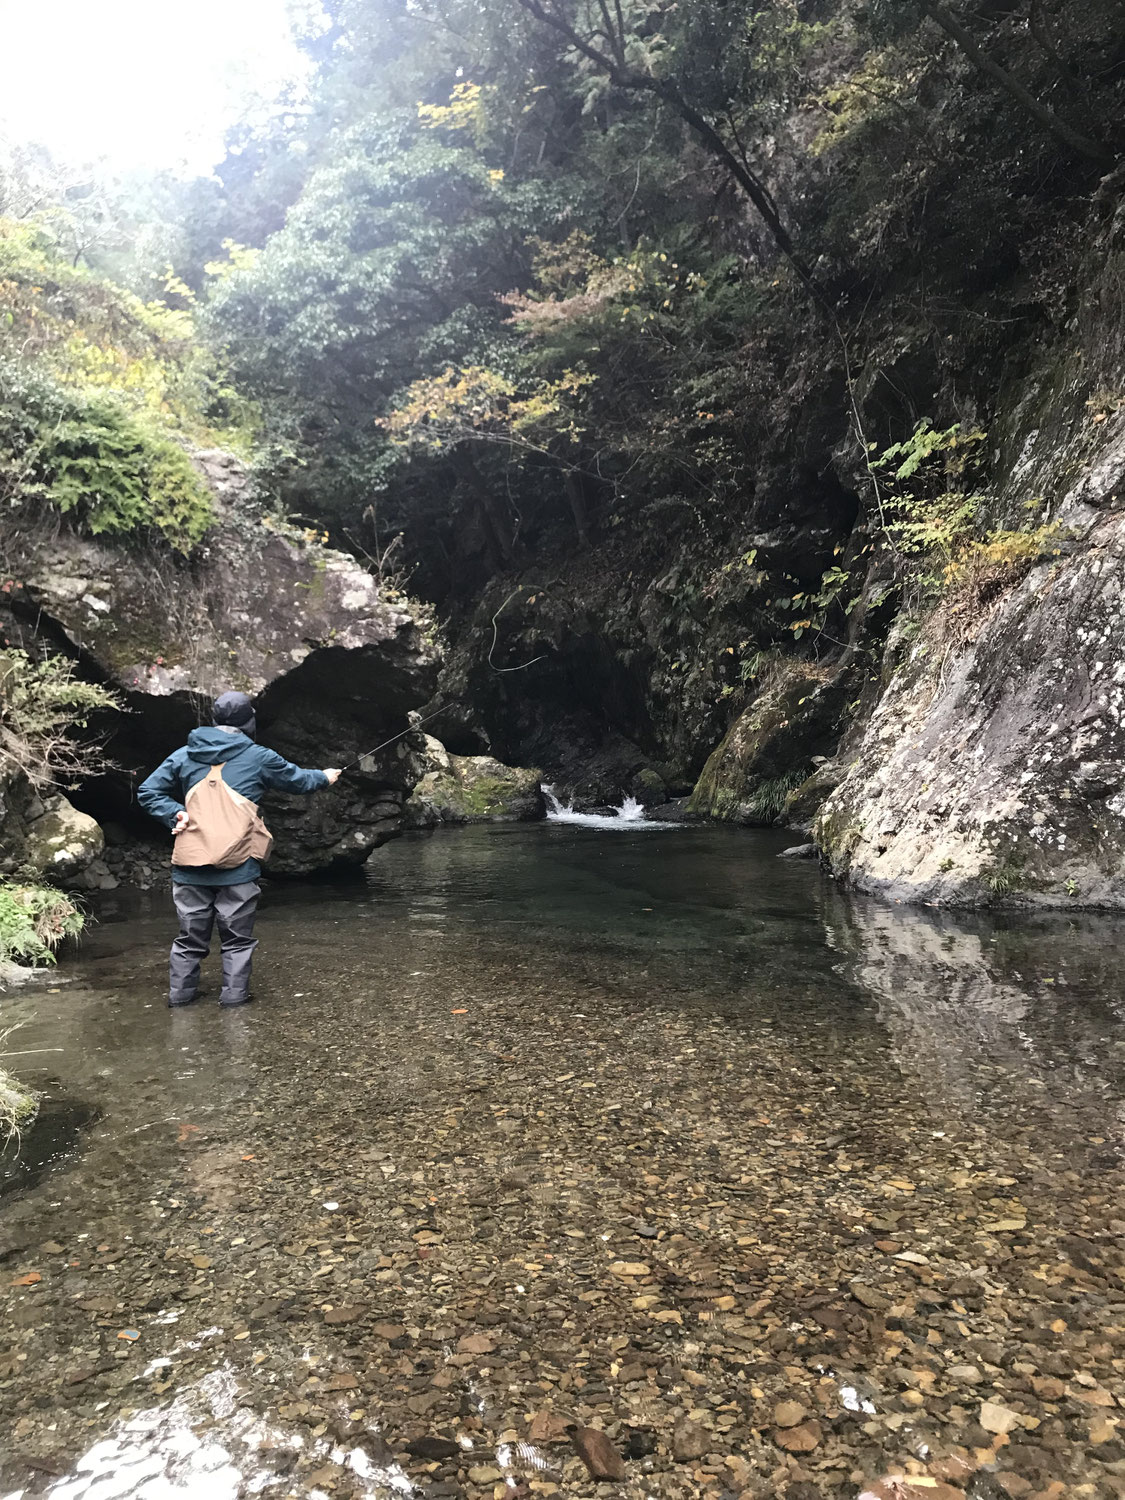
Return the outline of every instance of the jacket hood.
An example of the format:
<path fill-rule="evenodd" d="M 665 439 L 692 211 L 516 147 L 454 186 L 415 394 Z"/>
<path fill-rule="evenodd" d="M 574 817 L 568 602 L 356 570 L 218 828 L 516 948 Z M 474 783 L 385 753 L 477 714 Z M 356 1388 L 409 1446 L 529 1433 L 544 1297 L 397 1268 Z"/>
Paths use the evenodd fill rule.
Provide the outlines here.
<path fill-rule="evenodd" d="M 187 750 L 190 760 L 205 766 L 228 763 L 254 747 L 254 742 L 241 732 L 217 727 L 202 727 L 190 732 L 187 742 Z"/>

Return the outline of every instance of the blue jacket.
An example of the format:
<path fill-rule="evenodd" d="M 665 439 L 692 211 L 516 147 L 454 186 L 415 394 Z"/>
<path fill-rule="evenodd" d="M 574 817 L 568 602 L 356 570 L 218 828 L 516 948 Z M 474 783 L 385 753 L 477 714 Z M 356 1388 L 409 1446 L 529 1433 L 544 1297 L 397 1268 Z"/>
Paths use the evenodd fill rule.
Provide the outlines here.
<path fill-rule="evenodd" d="M 257 805 L 267 788 L 293 793 L 310 793 L 328 785 L 324 771 L 300 769 L 273 751 L 259 745 L 238 730 L 219 726 L 196 729 L 189 736 L 187 745 L 166 758 L 138 789 L 138 800 L 145 811 L 171 828 L 183 807 L 188 790 L 204 777 L 212 765 L 222 764 L 225 783 Z M 194 885 L 228 885 L 257 880 L 262 868 L 257 860 L 251 859 L 232 869 L 204 866 L 173 866 L 173 882 Z"/>

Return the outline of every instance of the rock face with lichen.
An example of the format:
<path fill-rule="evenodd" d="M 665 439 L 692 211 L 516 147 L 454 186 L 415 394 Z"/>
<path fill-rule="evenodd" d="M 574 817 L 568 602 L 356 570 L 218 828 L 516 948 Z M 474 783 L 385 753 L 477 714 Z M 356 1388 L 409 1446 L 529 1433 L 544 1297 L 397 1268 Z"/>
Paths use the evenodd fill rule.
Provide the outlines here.
<path fill-rule="evenodd" d="M 1055 396 L 1049 423 L 1036 420 L 1035 390 L 1029 391 L 1012 424 L 1014 459 L 1003 486 L 1002 503 L 1009 512 L 1045 498 L 1058 542 L 1020 582 L 987 604 L 954 640 L 943 634 L 940 609 L 911 642 L 897 632 L 888 647 L 885 689 L 864 729 L 840 756 L 845 774 L 818 814 L 813 832 L 835 870 L 861 889 L 895 899 L 967 905 L 987 903 L 1125 907 L 1125 660 L 1121 648 L 1125 612 L 1125 409 L 1093 426 L 1079 386 L 1070 402 Z"/>
<path fill-rule="evenodd" d="M 739 717 L 709 758 L 688 805 L 691 813 L 730 822 L 765 825 L 774 822 L 782 814 L 788 794 L 807 779 L 816 757 L 833 748 L 839 733 L 848 674 L 835 670 L 823 670 L 811 663 L 794 663 L 779 670 L 776 681 L 759 695 Z"/>
<path fill-rule="evenodd" d="M 529 821 L 542 818 L 546 812 L 540 772 L 536 769 L 512 768 L 488 756 L 452 756 L 437 739 L 426 735 L 426 769 L 406 806 L 407 823 L 412 827 L 431 827 L 443 823 L 464 823 L 498 821 Z"/>
<path fill-rule="evenodd" d="M 58 883 L 69 883 L 80 877 L 98 858 L 104 846 L 102 830 L 94 818 L 76 809 L 63 795 L 53 792 L 37 793 L 21 774 L 0 780 L 0 877 L 30 880 L 45 878 Z"/>
<path fill-rule="evenodd" d="M 337 786 L 312 798 L 270 798 L 265 811 L 277 841 L 272 871 L 296 875 L 360 862 L 402 827 L 402 806 L 424 767 L 405 737 L 372 756 L 363 753 L 406 729 L 406 713 L 433 695 L 440 655 L 432 624 L 423 610 L 384 587 L 350 557 L 325 546 L 319 538 L 259 512 L 243 467 L 229 454 L 208 451 L 196 458 L 216 497 L 219 524 L 190 561 L 127 548 L 62 530 L 51 544 L 41 547 L 6 600 L 14 632 L 66 644 L 87 670 L 120 688 L 130 711 L 109 749 L 134 778 L 146 773 L 204 719 L 210 699 L 226 687 L 244 690 L 257 700 L 259 740 L 305 766 L 339 766 L 361 760 Z M 134 780 L 118 776 L 93 790 L 98 815 L 127 816 Z"/>

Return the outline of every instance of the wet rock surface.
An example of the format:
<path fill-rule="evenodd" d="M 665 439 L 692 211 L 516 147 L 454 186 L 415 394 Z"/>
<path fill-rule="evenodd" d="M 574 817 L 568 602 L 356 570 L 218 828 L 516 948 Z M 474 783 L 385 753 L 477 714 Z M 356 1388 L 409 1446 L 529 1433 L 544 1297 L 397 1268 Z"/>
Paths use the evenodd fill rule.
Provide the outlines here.
<path fill-rule="evenodd" d="M 823 669 L 809 663 L 795 663 L 778 670 L 776 681 L 742 712 L 708 760 L 688 805 L 695 814 L 730 822 L 768 826 L 781 818 L 788 794 L 806 780 L 817 757 L 836 746 L 852 676 L 846 668 Z"/>
<path fill-rule="evenodd" d="M 1002 460 L 996 480 L 996 512 L 1010 518 L 1037 508 L 1054 529 L 1038 563 L 1024 576 L 999 581 L 983 598 L 954 600 L 926 621 L 917 637 L 897 628 L 887 645 L 882 694 L 866 725 L 852 735 L 840 755 L 841 768 L 811 828 L 837 873 L 860 889 L 894 899 L 947 904 L 1122 908 L 1125 904 L 1125 774 L 1120 620 L 1125 603 L 1125 410 L 1093 420 L 1080 362 L 1058 359 L 1027 386 L 1000 423 Z"/>
<path fill-rule="evenodd" d="M 102 1110 L 77 1153 L 7 1202 L 0 1223 L 2 1494 L 127 1497 L 168 1476 L 189 1495 L 368 1496 L 765 1497 L 1117 1497 L 1125 1474 L 1122 1110 L 1125 1003 L 1112 918 L 1004 925 L 848 903 L 812 863 L 776 860 L 787 836 L 689 827 L 613 834 L 552 824 L 477 828 L 402 840 L 376 857 L 364 886 L 276 888 L 262 912 L 255 1007 L 224 1015 L 210 1002 L 170 1015 L 161 1005 L 169 921 L 161 900 L 110 896 L 79 961 L 5 1006 L 23 1046 L 64 1049 L 23 1065 L 29 1082 Z"/>

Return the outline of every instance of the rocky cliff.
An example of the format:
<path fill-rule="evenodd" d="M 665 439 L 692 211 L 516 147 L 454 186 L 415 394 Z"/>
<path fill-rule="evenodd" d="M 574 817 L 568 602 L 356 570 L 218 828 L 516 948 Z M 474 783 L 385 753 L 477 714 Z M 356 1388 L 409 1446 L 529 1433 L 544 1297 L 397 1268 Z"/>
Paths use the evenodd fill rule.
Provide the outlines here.
<path fill-rule="evenodd" d="M 332 789 L 314 799 L 273 797 L 265 810 L 278 842 L 271 869 L 279 874 L 301 874 L 362 863 L 374 848 L 402 829 L 402 806 L 423 770 L 421 739 L 407 734 L 373 755 L 364 752 L 407 729 L 406 712 L 433 695 L 440 655 L 430 617 L 318 538 L 261 512 L 242 466 L 228 454 L 207 451 L 196 458 L 216 497 L 219 523 L 192 559 L 85 537 L 63 527 L 25 559 L 4 600 L 2 632 L 16 644 L 61 649 L 75 657 L 81 671 L 118 689 L 128 712 L 108 726 L 109 750 L 120 768 L 81 792 L 79 804 L 100 817 L 133 818 L 132 786 L 202 720 L 212 696 L 230 686 L 255 696 L 261 741 L 306 766 L 358 764 Z"/>
<path fill-rule="evenodd" d="M 853 391 L 875 433 L 891 412 L 903 431 L 924 412 L 947 413 L 979 448 L 974 494 L 948 495 L 960 480 L 938 473 L 924 521 L 939 534 L 942 505 L 964 501 L 972 527 L 904 551 L 900 510 L 883 513 L 888 471 L 868 473 L 841 405 L 830 401 L 831 349 L 818 375 L 807 352 L 794 358 L 808 400 L 800 411 L 779 397 L 771 442 L 760 450 L 757 489 L 742 513 L 601 535 L 534 572 L 498 580 L 457 624 L 446 676 L 448 696 L 463 706 L 437 721 L 437 730 L 455 750 L 492 749 L 507 760 L 538 763 L 578 804 L 618 800 L 643 778 L 672 795 L 692 790 L 692 814 L 744 823 L 788 822 L 813 833 L 832 871 L 846 882 L 893 899 L 967 905 L 1122 906 L 1125 897 L 1125 740 L 1121 635 L 1125 589 L 1125 221 L 1119 172 L 1088 216 L 1081 252 L 1053 260 L 1049 310 L 1044 267 L 1009 268 L 970 304 L 944 349 L 900 324 L 895 306 L 871 304 L 866 357 L 853 367 Z"/>
<path fill-rule="evenodd" d="M 812 825 L 833 870 L 857 887 L 896 899 L 965 905 L 1004 903 L 1119 907 L 1125 904 L 1125 658 L 1125 372 L 1121 330 L 1125 221 L 1106 234 L 1099 267 L 1065 339 L 1046 345 L 1031 370 L 1002 392 L 987 504 L 997 524 L 1030 514 L 1045 521 L 1039 555 L 1005 560 L 997 547 L 970 589 L 944 598 L 922 619 L 901 618 L 887 645 L 876 707 L 848 735 L 836 762 L 837 782 Z"/>

